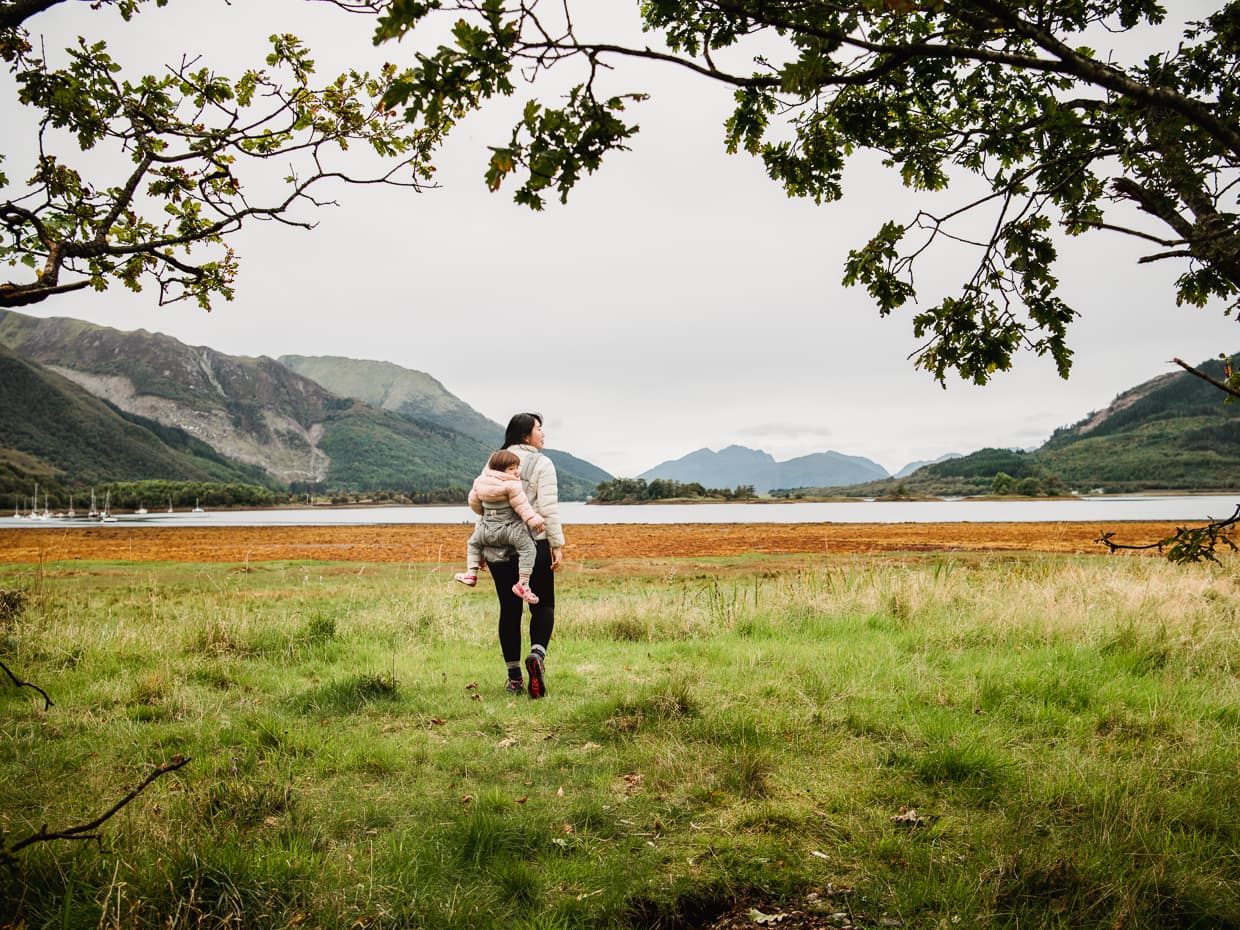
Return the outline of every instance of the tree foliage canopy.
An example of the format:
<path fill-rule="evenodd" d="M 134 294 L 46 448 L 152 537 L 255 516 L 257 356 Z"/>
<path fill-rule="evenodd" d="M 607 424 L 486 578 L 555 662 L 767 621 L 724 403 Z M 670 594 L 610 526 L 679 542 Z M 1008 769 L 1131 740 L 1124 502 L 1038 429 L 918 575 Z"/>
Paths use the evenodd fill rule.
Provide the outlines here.
<path fill-rule="evenodd" d="M 231 77 L 196 58 L 183 55 L 157 74 L 130 74 L 103 42 L 79 38 L 58 64 L 32 37 L 40 15 L 65 0 L 15 0 L 0 3 L 0 52 L 20 103 L 33 111 L 38 128 L 33 166 L 14 165 L 12 152 L 22 140 L 7 134 L 0 156 L 0 259 L 22 276 L 0 283 L 0 308 L 33 304 L 63 292 L 91 287 L 101 291 L 116 281 L 135 291 L 154 282 L 163 303 L 189 298 L 209 310 L 213 296 L 231 299 L 239 260 L 227 241 L 245 222 L 268 220 L 309 228 L 315 209 L 326 203 L 316 193 L 330 182 L 371 183 L 416 187 L 430 178 L 429 156 L 439 137 L 436 129 L 415 128 L 382 107 L 381 100 L 396 72 L 390 64 L 375 75 L 354 70 L 319 84 L 310 52 L 294 34 L 272 34 L 266 60 Z M 99 0 L 80 12 L 79 32 L 88 33 L 91 18 L 116 13 L 128 21 L 146 6 L 165 6 L 168 0 Z M 354 146 L 377 155 L 365 175 L 344 154 Z"/>
<path fill-rule="evenodd" d="M 650 45 L 583 35 L 573 18 L 588 8 L 571 0 L 550 6 L 530 0 L 395 0 L 382 6 L 376 42 L 405 37 L 440 17 L 452 17 L 452 41 L 422 54 L 386 97 L 415 125 L 432 126 L 557 72 L 576 68 L 568 93 L 553 105 L 531 95 L 509 140 L 493 147 L 486 181 L 494 189 L 513 177 L 517 202 L 540 210 L 551 193 L 564 200 L 583 175 L 598 169 L 606 153 L 627 147 L 639 128 L 630 113 L 645 94 L 641 87 L 604 93 L 624 77 L 623 62 L 644 58 L 687 70 L 733 95 L 733 110 L 723 130 L 726 149 L 760 157 L 767 172 L 789 195 L 827 202 L 841 198 L 848 157 L 863 150 L 876 151 L 909 189 L 934 192 L 969 174 L 984 183 L 984 195 L 944 213 L 887 218 L 849 252 L 843 282 L 866 288 L 884 316 L 916 301 L 916 264 L 933 245 L 949 240 L 972 247 L 977 258 L 953 293 L 913 313 L 913 331 L 923 342 L 915 361 L 942 383 L 950 371 L 979 384 L 1010 366 L 1021 348 L 1051 356 L 1065 378 L 1072 363 L 1067 330 L 1078 312 L 1059 296 L 1055 266 L 1062 237 L 1103 231 L 1135 237 L 1149 248 L 1142 262 L 1177 261 L 1176 301 L 1199 306 L 1220 298 L 1232 313 L 1240 286 L 1240 232 L 1236 208 L 1240 161 L 1240 3 L 1231 0 L 1201 22 L 1184 24 L 1180 42 L 1123 60 L 1121 49 L 1148 44 L 1167 12 L 1156 0 L 721 0 L 648 0 L 639 6 Z"/>

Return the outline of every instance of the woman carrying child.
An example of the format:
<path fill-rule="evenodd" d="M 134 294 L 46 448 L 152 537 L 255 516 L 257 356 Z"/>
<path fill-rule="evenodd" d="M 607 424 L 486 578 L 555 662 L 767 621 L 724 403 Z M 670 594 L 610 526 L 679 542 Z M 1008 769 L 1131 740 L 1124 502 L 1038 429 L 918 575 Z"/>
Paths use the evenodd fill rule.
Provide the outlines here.
<path fill-rule="evenodd" d="M 470 507 L 481 517 L 467 544 L 467 570 L 454 576 L 455 580 L 471 587 L 476 585 L 478 571 L 482 563 L 485 547 L 511 547 L 516 549 L 518 557 L 518 577 L 511 589 L 512 593 L 531 604 L 537 604 L 540 600 L 530 589 L 530 576 L 536 558 L 536 546 L 531 531 L 542 531 L 545 525 L 545 519 L 533 510 L 523 489 L 520 477 L 520 458 L 514 453 L 502 448 L 491 456 L 485 469 L 474 481 L 468 499 Z"/>
<path fill-rule="evenodd" d="M 564 536 L 558 509 L 558 482 L 554 463 L 542 452 L 545 442 L 541 414 L 517 413 L 508 423 L 502 448 L 518 456 L 521 484 L 530 506 L 545 523 L 534 535 L 535 559 L 527 584 L 523 581 L 524 560 L 519 556 L 514 559 L 510 548 L 484 547 L 482 554 L 492 574 L 499 603 L 499 639 L 507 670 L 507 691 L 515 694 L 527 688 L 530 699 L 544 698 L 547 692 L 545 663 L 548 645 L 554 628 L 555 600 L 554 573 L 563 562 Z M 522 675 L 522 617 L 527 602 L 530 610 L 530 650 L 523 661 L 528 683 Z M 518 586 L 533 591 L 536 601 L 517 593 Z"/>

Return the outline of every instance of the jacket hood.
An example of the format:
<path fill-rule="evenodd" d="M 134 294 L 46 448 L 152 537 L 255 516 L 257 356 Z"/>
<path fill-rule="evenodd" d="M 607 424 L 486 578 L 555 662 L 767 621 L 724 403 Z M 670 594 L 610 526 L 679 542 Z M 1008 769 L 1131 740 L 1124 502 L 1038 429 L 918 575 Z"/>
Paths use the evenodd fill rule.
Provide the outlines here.
<path fill-rule="evenodd" d="M 520 486 L 520 478 L 509 473 L 487 468 L 475 479 L 474 488 L 480 498 L 484 500 L 493 500 L 497 498 L 506 497 L 514 483 Z"/>

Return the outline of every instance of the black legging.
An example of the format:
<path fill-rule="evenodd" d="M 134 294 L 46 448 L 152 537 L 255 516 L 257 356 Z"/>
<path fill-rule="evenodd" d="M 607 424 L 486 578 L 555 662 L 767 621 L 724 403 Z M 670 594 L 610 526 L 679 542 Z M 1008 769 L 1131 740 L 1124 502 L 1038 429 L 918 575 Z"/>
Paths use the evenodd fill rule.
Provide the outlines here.
<path fill-rule="evenodd" d="M 506 662 L 520 662 L 522 645 L 521 623 L 525 601 L 511 591 L 518 580 L 518 561 L 514 558 L 506 562 L 489 562 L 488 567 L 495 583 L 500 608 L 498 628 L 501 649 Z M 536 557 L 530 580 L 530 588 L 539 598 L 539 603 L 530 607 L 530 645 L 539 644 L 546 650 L 553 631 L 555 598 L 554 574 L 551 568 L 551 550 L 549 542 L 544 539 L 536 541 Z"/>

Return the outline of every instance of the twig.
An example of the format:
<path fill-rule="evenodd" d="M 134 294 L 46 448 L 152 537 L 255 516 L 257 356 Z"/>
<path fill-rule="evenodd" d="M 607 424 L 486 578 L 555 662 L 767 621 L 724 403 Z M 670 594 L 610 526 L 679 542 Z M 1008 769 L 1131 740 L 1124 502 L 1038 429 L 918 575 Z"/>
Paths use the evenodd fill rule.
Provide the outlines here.
<path fill-rule="evenodd" d="M 171 760 L 160 764 L 139 784 L 118 801 L 107 811 L 90 822 L 70 827 L 57 831 L 49 831 L 45 825 L 37 832 L 19 841 L 6 849 L 0 849 L 0 862 L 12 866 L 16 860 L 14 854 L 26 847 L 35 843 L 57 840 L 101 840 L 101 836 L 93 832 L 137 797 L 153 782 L 164 774 L 177 770 L 190 762 L 191 758 L 178 755 Z"/>
<path fill-rule="evenodd" d="M 1130 550 L 1158 549 L 1160 553 L 1167 547 L 1167 558 L 1174 562 L 1196 562 L 1204 560 L 1219 562 L 1213 553 L 1220 542 L 1226 544 L 1233 551 L 1240 551 L 1232 540 L 1224 531 L 1240 522 L 1240 503 L 1234 513 L 1228 519 L 1212 521 L 1205 526 L 1192 528 L 1178 527 L 1173 535 L 1145 545 L 1130 545 L 1112 542 L 1113 532 L 1102 532 L 1096 542 L 1105 546 L 1112 554 L 1121 549 Z"/>
<path fill-rule="evenodd" d="M 1 661 L 0 666 L 12 681 L 17 688 L 28 687 L 38 692 L 45 699 L 45 711 L 55 704 L 43 689 L 34 684 L 20 679 Z"/>

